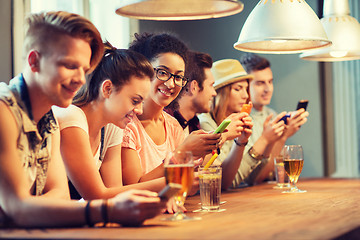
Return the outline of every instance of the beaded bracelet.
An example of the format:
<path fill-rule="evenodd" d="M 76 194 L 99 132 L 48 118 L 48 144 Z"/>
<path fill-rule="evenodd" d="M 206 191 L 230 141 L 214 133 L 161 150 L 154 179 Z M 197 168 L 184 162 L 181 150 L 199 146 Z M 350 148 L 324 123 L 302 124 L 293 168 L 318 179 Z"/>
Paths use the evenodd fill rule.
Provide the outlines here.
<path fill-rule="evenodd" d="M 93 227 L 94 225 L 91 221 L 90 212 L 90 208 L 91 200 L 89 200 L 86 205 L 85 208 L 85 217 L 86 223 L 89 227 Z"/>
<path fill-rule="evenodd" d="M 109 221 L 108 216 L 108 200 L 106 199 L 104 199 L 101 206 L 101 213 L 103 221 L 103 227 L 106 227 L 106 225 L 108 222 Z"/>
<path fill-rule="evenodd" d="M 242 147 L 246 146 L 248 142 L 248 141 L 244 143 L 239 143 L 236 139 L 235 137 L 234 141 L 237 146 Z"/>

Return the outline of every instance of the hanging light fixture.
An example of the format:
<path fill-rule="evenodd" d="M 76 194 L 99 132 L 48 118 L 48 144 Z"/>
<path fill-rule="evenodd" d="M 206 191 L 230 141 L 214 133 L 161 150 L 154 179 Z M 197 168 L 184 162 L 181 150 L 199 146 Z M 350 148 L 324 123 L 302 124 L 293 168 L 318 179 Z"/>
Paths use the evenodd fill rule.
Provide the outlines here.
<path fill-rule="evenodd" d="M 324 47 L 331 45 L 321 24 L 318 17 L 308 4 L 303 0 L 260 0 L 246 20 L 240 33 L 238 41 L 234 45 L 235 49 L 247 52 L 266 53 L 282 54 L 297 53 L 302 52 L 306 50 Z"/>
<path fill-rule="evenodd" d="M 301 58 L 305 60 L 332 62 L 333 61 L 343 61 L 360 59 L 360 24 L 355 18 L 350 16 L 349 4 L 347 0 L 325 0 L 324 3 L 323 14 L 324 16 L 321 20 L 328 37 L 333 42 L 332 46 L 322 49 L 306 52 L 300 55 Z"/>
<path fill-rule="evenodd" d="M 238 0 L 122 0 L 119 7 L 116 11 L 117 14 L 127 17 L 145 20 L 162 20 L 166 21 L 187 20 L 198 20 L 203 19 L 224 17 L 236 14 L 242 11 L 244 6 L 242 2 Z"/>

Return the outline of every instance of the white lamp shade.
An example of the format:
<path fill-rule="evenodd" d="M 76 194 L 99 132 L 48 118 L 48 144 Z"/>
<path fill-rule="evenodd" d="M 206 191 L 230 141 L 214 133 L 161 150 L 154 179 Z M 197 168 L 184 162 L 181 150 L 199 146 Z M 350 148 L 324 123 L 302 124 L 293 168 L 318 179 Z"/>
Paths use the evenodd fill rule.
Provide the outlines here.
<path fill-rule="evenodd" d="M 117 14 L 128 17 L 145 20 L 161 20 L 165 21 L 188 20 L 195 20 L 224 17 L 236 14 L 242 11 L 244 6 L 243 3 L 237 0 L 122 0 L 116 12 Z"/>
<path fill-rule="evenodd" d="M 331 45 L 331 41 L 329 41 L 325 32 L 317 16 L 308 4 L 303 0 L 260 0 L 248 17 L 242 29 L 237 42 L 234 44 L 234 48 L 239 50 L 248 52 L 281 54 L 288 53 L 297 53 L 312 49 L 325 47 Z"/>
<path fill-rule="evenodd" d="M 328 37 L 332 42 L 333 44 L 329 47 L 317 50 L 305 52 L 300 54 L 300 58 L 305 60 L 320 61 L 328 62 L 341 61 L 353 60 L 360 59 L 360 25 L 357 20 L 349 15 L 347 11 L 341 11 L 346 13 L 344 14 L 340 14 L 332 13 L 335 15 L 328 16 L 324 16 L 321 20 Z"/>

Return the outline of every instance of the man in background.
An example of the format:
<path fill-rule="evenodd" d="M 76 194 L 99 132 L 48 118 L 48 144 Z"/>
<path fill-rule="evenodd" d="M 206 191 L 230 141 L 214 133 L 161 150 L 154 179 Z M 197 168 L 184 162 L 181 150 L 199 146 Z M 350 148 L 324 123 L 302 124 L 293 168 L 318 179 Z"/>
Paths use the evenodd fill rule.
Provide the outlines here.
<path fill-rule="evenodd" d="M 253 104 L 253 108 L 250 115 L 252 117 L 254 125 L 252 135 L 250 136 L 248 146 L 252 146 L 263 133 L 263 127 L 265 122 L 269 122 L 273 117 L 278 116 L 276 112 L 268 106 L 270 104 L 274 89 L 273 82 L 273 75 L 269 60 L 252 53 L 246 53 L 239 59 L 242 65 L 248 73 L 254 76 L 254 78 L 250 83 L 250 97 Z M 287 119 L 285 129 L 281 136 L 273 146 L 269 159 L 265 165 L 261 167 L 261 172 L 259 175 L 258 180 L 264 180 L 268 175 L 271 179 L 274 168 L 274 163 L 270 160 L 274 157 L 278 155 L 288 139 L 295 134 L 306 121 L 309 114 L 305 109 L 300 109 L 295 112 L 292 112 L 290 117 Z M 256 158 L 256 153 L 253 154 Z"/>

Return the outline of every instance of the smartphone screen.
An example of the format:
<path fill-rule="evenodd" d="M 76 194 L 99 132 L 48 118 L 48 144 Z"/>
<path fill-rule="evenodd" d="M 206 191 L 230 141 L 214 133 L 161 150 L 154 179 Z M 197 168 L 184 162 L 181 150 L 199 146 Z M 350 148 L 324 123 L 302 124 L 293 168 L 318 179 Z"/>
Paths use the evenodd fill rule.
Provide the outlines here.
<path fill-rule="evenodd" d="M 306 111 L 308 103 L 308 100 L 300 100 L 297 105 L 296 111 L 297 110 L 298 110 L 302 108 L 304 108 L 305 112 Z"/>

